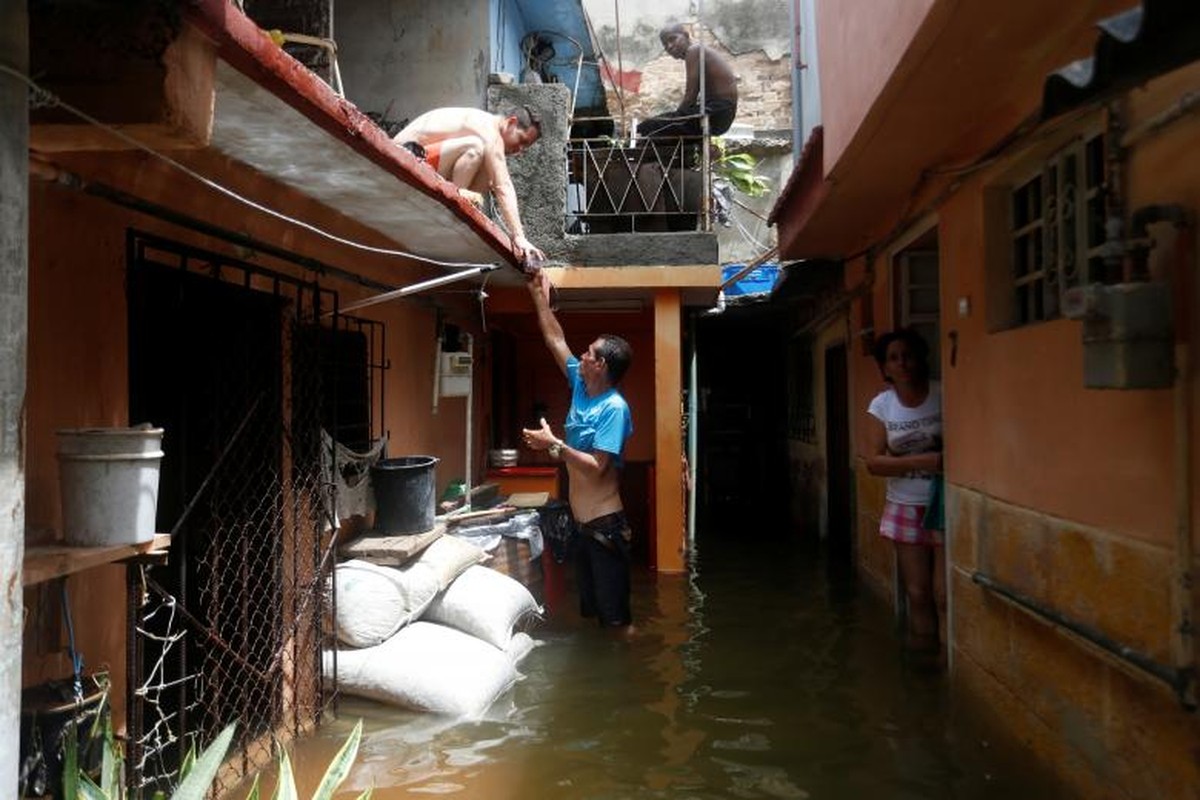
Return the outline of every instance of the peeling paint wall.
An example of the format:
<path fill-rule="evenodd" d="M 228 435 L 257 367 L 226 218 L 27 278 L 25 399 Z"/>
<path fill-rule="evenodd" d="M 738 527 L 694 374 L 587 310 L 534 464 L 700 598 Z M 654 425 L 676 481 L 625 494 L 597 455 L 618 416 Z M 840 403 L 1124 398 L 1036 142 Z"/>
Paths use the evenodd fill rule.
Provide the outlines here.
<path fill-rule="evenodd" d="M 26 375 L 28 255 L 26 237 L 28 225 L 28 123 L 26 87 L 8 76 L 0 76 L 0 737 L 9 744 L 0 749 L 0 795 L 17 796 L 19 730 L 23 613 L 20 588 L 24 546 L 24 452 L 23 431 Z M 28 52 L 27 21 L 25 3 L 6 3 L 0 6 L 0 50 L 7 65 L 20 70 L 27 70 Z"/>
<path fill-rule="evenodd" d="M 442 0 L 436 3 L 419 0 L 360 0 L 335 4 L 335 29 L 339 52 L 339 64 L 347 98 L 365 112 L 399 126 L 431 108 L 454 106 L 483 108 L 492 58 L 490 4 L 463 0 Z"/>

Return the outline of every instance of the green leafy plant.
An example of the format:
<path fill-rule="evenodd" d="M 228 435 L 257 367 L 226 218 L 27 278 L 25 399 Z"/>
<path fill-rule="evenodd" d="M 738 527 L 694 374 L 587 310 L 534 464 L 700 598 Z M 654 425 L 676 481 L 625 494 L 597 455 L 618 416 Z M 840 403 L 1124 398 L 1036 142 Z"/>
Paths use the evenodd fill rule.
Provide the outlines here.
<path fill-rule="evenodd" d="M 771 184 L 768 179 L 755 171 L 759 160 L 747 152 L 731 152 L 725 141 L 720 138 L 713 138 L 713 143 L 717 151 L 717 157 L 711 161 L 713 175 L 728 182 L 734 190 L 751 197 L 759 197 L 767 193 Z"/>
<path fill-rule="evenodd" d="M 121 780 L 123 757 L 112 730 L 111 722 L 106 715 L 104 729 L 93 733 L 103 736 L 104 750 L 100 784 L 78 768 L 77 737 L 67 736 L 64 757 L 64 796 L 81 800 L 123 800 L 124 796 Z M 180 768 L 180 782 L 170 796 L 170 800 L 204 800 L 208 795 L 234 736 L 236 724 L 230 724 L 197 757 L 194 746 L 186 753 Z M 311 800 L 330 800 L 349 773 L 361 742 L 363 724 L 360 720 L 328 766 Z M 299 800 L 291 761 L 284 746 L 279 746 L 278 779 L 270 800 Z M 256 776 L 245 800 L 261 800 L 260 779 Z M 373 790 L 367 789 L 356 800 L 369 800 Z M 160 791 L 155 793 L 154 800 L 166 800 L 166 795 Z"/>

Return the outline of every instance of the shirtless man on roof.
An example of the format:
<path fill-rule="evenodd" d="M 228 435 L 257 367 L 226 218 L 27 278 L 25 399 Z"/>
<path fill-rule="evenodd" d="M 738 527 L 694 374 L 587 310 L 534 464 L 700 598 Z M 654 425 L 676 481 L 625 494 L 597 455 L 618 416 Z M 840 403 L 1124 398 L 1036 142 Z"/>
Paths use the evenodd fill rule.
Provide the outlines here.
<path fill-rule="evenodd" d="M 729 63 L 714 49 L 692 40 L 686 27 L 681 24 L 672 24 L 660 30 L 660 40 L 665 51 L 674 58 L 685 62 L 685 88 L 683 98 L 676 109 L 644 120 L 638 125 L 638 135 L 646 137 L 663 137 L 698 136 L 702 133 L 699 91 L 701 55 L 702 50 L 705 81 L 705 112 L 709 117 L 711 135 L 716 136 L 728 131 L 736 115 L 738 98 L 737 77 Z"/>
<path fill-rule="evenodd" d="M 418 116 L 393 138 L 400 145 L 418 144 L 423 149 L 425 160 L 443 177 L 458 186 L 461 194 L 477 204 L 482 201 L 482 193 L 490 190 L 494 196 L 502 218 L 512 238 L 514 248 L 525 258 L 533 262 L 544 260 L 544 253 L 526 239 L 519 214 L 516 195 L 506 163 L 506 156 L 519 154 L 536 142 L 541 132 L 541 121 L 534 111 L 524 106 L 507 115 L 498 115 L 474 108 L 438 108 Z"/>

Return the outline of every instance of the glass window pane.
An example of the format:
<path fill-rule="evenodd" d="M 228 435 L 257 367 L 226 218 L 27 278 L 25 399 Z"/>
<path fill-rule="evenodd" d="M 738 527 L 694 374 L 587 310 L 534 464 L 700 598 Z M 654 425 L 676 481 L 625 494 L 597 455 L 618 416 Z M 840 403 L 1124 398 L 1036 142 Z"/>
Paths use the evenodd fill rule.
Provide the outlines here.
<path fill-rule="evenodd" d="M 939 301 L 938 290 L 935 288 L 922 288 L 911 290 L 909 294 L 909 314 L 937 314 L 939 307 Z"/>
<path fill-rule="evenodd" d="M 908 256 L 909 285 L 937 286 L 938 281 L 938 259 L 936 253 L 913 253 Z"/>

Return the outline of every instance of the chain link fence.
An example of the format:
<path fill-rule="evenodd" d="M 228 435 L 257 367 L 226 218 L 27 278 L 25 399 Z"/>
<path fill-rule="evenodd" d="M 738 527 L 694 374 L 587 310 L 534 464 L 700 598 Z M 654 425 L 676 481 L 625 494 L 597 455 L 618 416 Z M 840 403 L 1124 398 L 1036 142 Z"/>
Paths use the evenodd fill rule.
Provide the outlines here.
<path fill-rule="evenodd" d="M 335 356 L 347 348 L 330 346 L 335 334 L 347 335 L 336 315 L 321 325 L 322 313 L 336 309 L 337 295 L 315 283 L 131 231 L 129 245 L 131 411 L 166 428 L 159 506 L 159 526 L 173 534 L 168 563 L 132 566 L 129 571 L 128 784 L 136 798 L 170 786 L 189 747 L 203 748 L 231 721 L 239 724 L 228 761 L 212 790 L 216 797 L 273 760 L 276 741 L 287 741 L 317 726 L 324 708 L 320 654 L 325 642 L 322 621 L 332 597 L 325 596 L 334 542 L 329 482 L 322 470 L 322 428 L 337 430 L 336 376 L 346 371 Z M 369 374 L 372 359 L 367 345 L 361 370 Z"/>

